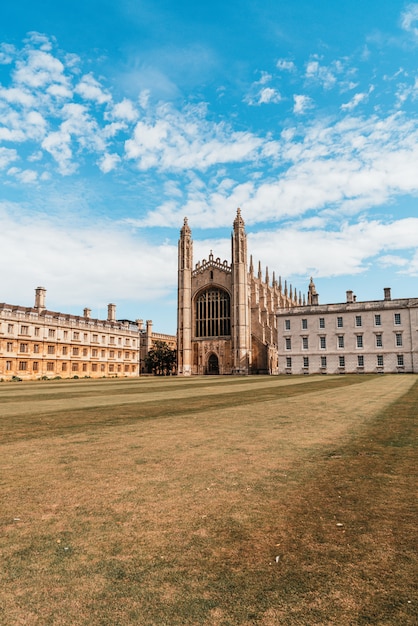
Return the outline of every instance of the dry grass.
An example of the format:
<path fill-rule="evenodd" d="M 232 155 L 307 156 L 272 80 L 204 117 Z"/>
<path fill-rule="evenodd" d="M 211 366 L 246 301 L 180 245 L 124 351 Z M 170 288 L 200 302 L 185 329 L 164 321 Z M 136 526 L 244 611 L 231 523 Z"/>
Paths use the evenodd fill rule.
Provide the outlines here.
<path fill-rule="evenodd" d="M 348 377 L 145 379 L 134 381 L 62 381 L 0 385 L 1 467 L 1 623 L 9 625 L 190 625 L 221 626 L 416 624 L 418 619 L 415 577 L 415 453 L 418 382 L 415 376 Z"/>

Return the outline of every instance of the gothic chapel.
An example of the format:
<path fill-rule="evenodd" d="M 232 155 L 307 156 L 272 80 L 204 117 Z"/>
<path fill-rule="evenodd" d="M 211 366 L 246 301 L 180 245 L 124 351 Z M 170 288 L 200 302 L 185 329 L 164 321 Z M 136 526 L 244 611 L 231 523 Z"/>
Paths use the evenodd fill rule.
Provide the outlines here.
<path fill-rule="evenodd" d="M 292 286 L 288 290 L 286 282 L 283 291 L 281 280 L 277 281 L 273 272 L 271 285 L 267 268 L 263 281 L 260 263 L 255 276 L 251 256 L 249 268 L 247 262 L 247 239 L 244 222 L 239 208 L 233 224 L 231 264 L 214 257 L 211 251 L 208 260 L 199 261 L 193 268 L 193 245 L 190 228 L 186 217 L 180 233 L 178 252 L 178 312 L 177 331 L 178 353 L 178 374 L 184 376 L 200 374 L 278 374 L 278 358 L 276 313 L 278 308 L 290 308 L 302 304 L 301 295 L 292 292 Z"/>

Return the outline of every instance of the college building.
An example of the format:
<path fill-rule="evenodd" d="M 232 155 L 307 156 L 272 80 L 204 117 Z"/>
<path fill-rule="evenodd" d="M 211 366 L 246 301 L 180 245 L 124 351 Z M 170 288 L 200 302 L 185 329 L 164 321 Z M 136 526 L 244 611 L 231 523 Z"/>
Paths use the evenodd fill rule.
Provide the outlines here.
<path fill-rule="evenodd" d="M 38 287 L 35 291 L 35 302 L 33 307 L 27 307 L 0 303 L 0 380 L 10 380 L 18 378 L 25 380 L 32 380 L 46 378 L 67 378 L 136 377 L 145 372 L 145 357 L 157 340 L 166 341 L 173 350 L 176 346 L 175 336 L 152 332 L 152 321 L 148 320 L 145 324 L 140 320 L 133 321 L 116 319 L 116 304 L 109 304 L 107 319 L 98 319 L 92 318 L 90 309 L 86 307 L 80 316 L 51 311 L 46 308 L 46 288 Z"/>
<path fill-rule="evenodd" d="M 247 251 L 247 238 L 244 221 L 238 208 L 233 225 L 231 241 L 231 262 L 214 257 L 212 250 L 207 258 L 194 264 L 192 234 L 186 217 L 180 233 L 178 248 L 178 312 L 177 316 L 178 364 L 178 374 L 185 376 L 200 374 L 278 374 L 277 323 L 277 309 L 281 308 L 292 309 L 303 302 L 300 296 L 273 274 L 270 282 L 268 268 L 263 278 L 260 263 L 256 274 L 251 256 L 248 266 Z"/>
<path fill-rule="evenodd" d="M 391 299 L 391 289 L 385 287 L 383 300 L 358 302 L 352 291 L 347 291 L 345 303 L 320 305 L 314 284 L 311 279 L 308 296 L 308 304 L 288 309 L 281 307 L 277 312 L 278 326 L 278 357 L 280 374 L 395 373 L 418 373 L 418 298 Z"/>

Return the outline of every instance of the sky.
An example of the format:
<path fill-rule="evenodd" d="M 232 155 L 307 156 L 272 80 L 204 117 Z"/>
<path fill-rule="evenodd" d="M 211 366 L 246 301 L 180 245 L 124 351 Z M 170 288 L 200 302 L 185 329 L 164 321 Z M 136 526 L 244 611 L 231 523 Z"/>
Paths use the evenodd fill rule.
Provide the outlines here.
<path fill-rule="evenodd" d="M 382 300 L 384 287 L 392 287 L 392 297 L 418 297 L 418 3 L 393 0 L 318 0 L 228 0 L 212 0 L 210 4 L 187 0 L 18 0 L 0 3 L 0 248 L 2 261 L 0 301 L 31 307 L 37 285 L 47 288 L 47 309 L 77 314 L 90 307 L 94 317 L 106 318 L 108 303 L 116 303 L 118 319 L 152 319 L 155 332 L 176 333 L 177 243 L 185 215 L 192 230 L 195 263 L 213 254 L 230 262 L 231 228 L 240 206 L 255 267 L 262 266 L 305 294 L 312 275 L 321 303 L 345 301 L 345 290 L 353 290 L 359 300 Z"/>

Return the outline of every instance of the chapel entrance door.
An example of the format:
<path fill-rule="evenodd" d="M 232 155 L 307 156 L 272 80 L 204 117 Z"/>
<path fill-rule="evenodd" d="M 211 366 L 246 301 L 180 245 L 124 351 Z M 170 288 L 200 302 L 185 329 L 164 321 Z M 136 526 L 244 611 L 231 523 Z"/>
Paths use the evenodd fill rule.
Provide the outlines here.
<path fill-rule="evenodd" d="M 210 375 L 218 375 L 219 373 L 219 363 L 218 358 L 216 354 L 212 353 L 209 357 L 208 362 L 207 373 Z"/>

